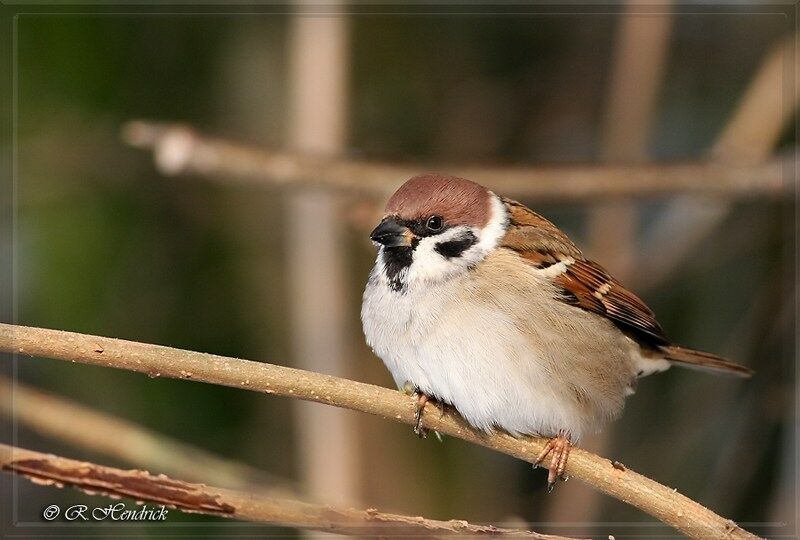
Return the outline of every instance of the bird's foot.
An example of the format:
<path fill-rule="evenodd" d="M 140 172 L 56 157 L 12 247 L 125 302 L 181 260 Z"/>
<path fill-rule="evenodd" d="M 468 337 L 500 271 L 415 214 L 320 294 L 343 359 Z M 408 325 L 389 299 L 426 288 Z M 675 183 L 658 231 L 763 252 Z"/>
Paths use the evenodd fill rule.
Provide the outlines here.
<path fill-rule="evenodd" d="M 430 400 L 430 398 L 425 394 L 417 390 L 415 393 L 417 400 L 415 404 L 415 417 L 414 432 L 418 437 L 423 438 L 427 437 L 428 430 L 422 426 L 422 419 L 425 407 Z"/>
<path fill-rule="evenodd" d="M 444 416 L 444 404 L 438 402 L 425 394 L 419 389 L 415 387 L 412 383 L 406 382 L 402 389 L 404 394 L 414 397 L 418 400 L 415 404 L 415 416 L 414 433 L 421 438 L 427 438 L 428 430 L 422 426 L 422 417 L 427 403 L 431 402 L 438 407 L 441 407 L 441 416 Z M 442 442 L 442 435 L 437 431 L 433 431 L 439 441 Z"/>
<path fill-rule="evenodd" d="M 540 466 L 547 456 L 552 453 L 548 469 L 548 492 L 552 492 L 555 486 L 555 482 L 559 479 L 566 481 L 567 477 L 564 474 L 567 462 L 572 446 L 569 435 L 563 431 L 560 431 L 558 436 L 551 438 L 545 447 L 533 463 L 534 468 Z"/>

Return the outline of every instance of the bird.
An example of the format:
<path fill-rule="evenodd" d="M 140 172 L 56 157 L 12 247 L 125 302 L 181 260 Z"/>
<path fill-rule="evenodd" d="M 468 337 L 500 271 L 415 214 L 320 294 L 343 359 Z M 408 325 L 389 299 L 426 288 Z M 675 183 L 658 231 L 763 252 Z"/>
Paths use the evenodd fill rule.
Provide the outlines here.
<path fill-rule="evenodd" d="M 570 451 L 583 437 L 596 432 L 621 414 L 626 398 L 635 392 L 637 379 L 664 370 L 673 365 L 743 377 L 752 376 L 752 370 L 718 356 L 672 344 L 646 304 L 597 263 L 585 257 L 573 241 L 553 223 L 515 200 L 500 196 L 478 183 L 446 174 L 428 173 L 409 178 L 388 200 L 383 218 L 369 236 L 378 249 L 363 295 L 361 316 L 366 342 L 387 367 L 398 388 L 416 396 L 416 433 L 424 437 L 423 414 L 427 402 L 452 407 L 475 429 L 489 433 L 499 429 L 515 437 L 536 435 L 549 440 L 533 463 L 548 469 L 548 492 L 564 476 Z"/>

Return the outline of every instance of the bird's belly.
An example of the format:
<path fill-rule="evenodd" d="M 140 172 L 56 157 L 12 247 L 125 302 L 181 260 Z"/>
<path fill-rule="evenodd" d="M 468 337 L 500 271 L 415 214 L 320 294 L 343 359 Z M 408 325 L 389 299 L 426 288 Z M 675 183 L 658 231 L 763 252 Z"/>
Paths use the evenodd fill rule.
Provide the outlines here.
<path fill-rule="evenodd" d="M 478 429 L 489 430 L 498 427 L 512 434 L 556 435 L 560 430 L 569 430 L 575 439 L 596 430 L 601 422 L 619 413 L 629 376 L 623 374 L 615 388 L 608 389 L 606 382 L 591 380 L 592 369 L 586 369 L 571 380 L 576 368 L 579 373 L 592 358 L 596 351 L 584 350 L 574 343 L 557 344 L 558 339 L 569 340 L 574 337 L 554 328 L 547 336 L 549 342 L 540 344 L 522 332 L 511 317 L 484 303 L 460 302 L 456 311 L 446 299 L 448 291 L 428 291 L 423 295 L 389 293 L 370 295 L 368 287 L 362 314 L 367 342 L 384 362 L 400 389 L 408 382 L 430 396 L 454 406 L 469 423 Z M 552 353 L 570 346 L 578 367 L 566 369 Z M 625 362 L 621 357 L 612 361 Z"/>

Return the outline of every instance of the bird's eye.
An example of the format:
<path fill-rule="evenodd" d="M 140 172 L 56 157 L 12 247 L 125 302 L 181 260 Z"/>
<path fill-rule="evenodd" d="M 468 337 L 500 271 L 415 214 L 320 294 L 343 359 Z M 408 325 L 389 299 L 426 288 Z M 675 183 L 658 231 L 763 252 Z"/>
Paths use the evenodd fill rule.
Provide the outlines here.
<path fill-rule="evenodd" d="M 435 215 L 429 217 L 426 222 L 426 226 L 428 230 L 436 232 L 436 231 L 440 231 L 443 227 L 443 219 L 439 216 Z"/>

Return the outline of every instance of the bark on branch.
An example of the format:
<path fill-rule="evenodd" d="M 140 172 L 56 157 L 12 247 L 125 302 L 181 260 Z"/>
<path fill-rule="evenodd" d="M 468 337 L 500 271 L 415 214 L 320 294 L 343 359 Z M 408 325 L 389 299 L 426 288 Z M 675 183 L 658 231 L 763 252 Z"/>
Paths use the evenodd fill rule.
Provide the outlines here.
<path fill-rule="evenodd" d="M 595 200 L 605 197 L 648 197 L 689 193 L 735 197 L 758 196 L 779 196 L 791 193 L 791 185 L 783 180 L 784 160 L 778 159 L 763 163 L 732 164 L 713 161 L 663 164 L 579 165 L 542 167 L 467 167 L 450 164 L 438 164 L 432 168 L 477 181 L 506 196 L 572 200 Z M 192 173 L 261 184 L 285 186 L 313 185 L 385 198 L 409 177 L 431 169 L 431 164 L 398 164 L 318 157 L 283 151 L 270 151 L 203 135 L 186 125 L 133 120 L 123 127 L 122 137 L 131 146 L 153 151 L 156 164 L 161 172 L 168 175 Z"/>
<path fill-rule="evenodd" d="M 359 510 L 317 505 L 293 500 L 273 498 L 177 480 L 161 475 L 154 475 L 138 470 L 124 470 L 65 458 L 0 444 L 0 468 L 26 477 L 37 483 L 61 486 L 67 485 L 92 494 L 129 498 L 137 501 L 161 504 L 184 511 L 335 533 L 363 537 L 374 537 L 392 535 L 434 537 L 464 534 L 472 536 L 499 535 L 532 538 L 545 540 L 561 538 L 526 531 L 471 524 L 459 520 L 443 521 L 379 512 L 373 509 Z"/>
<path fill-rule="evenodd" d="M 291 368 L 148 344 L 61 331 L 4 324 L 0 324 L 0 351 L 50 358 L 129 370 L 147 374 L 152 377 L 166 377 L 193 380 L 313 401 L 373 414 L 407 424 L 414 424 L 414 400 L 398 392 L 368 384 Z M 610 461 L 580 449 L 574 449 L 566 472 L 609 495 L 634 506 L 691 537 L 700 538 L 758 538 L 728 520 L 672 489 Z M 425 415 L 424 424 L 428 428 L 532 462 L 546 443 L 541 438 L 516 438 L 501 432 L 486 434 L 475 431 L 456 413 L 448 409 L 444 414 Z"/>

